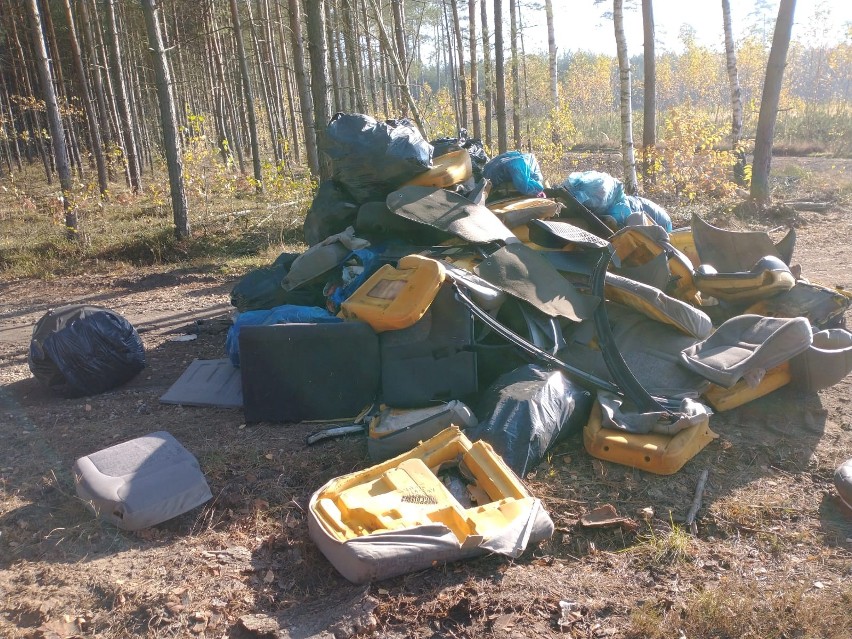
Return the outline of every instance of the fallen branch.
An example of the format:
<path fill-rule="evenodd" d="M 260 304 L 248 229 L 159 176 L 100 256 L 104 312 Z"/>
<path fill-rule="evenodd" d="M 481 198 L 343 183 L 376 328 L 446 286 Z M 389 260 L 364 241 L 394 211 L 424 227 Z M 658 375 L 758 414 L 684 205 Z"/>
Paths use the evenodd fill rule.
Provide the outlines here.
<path fill-rule="evenodd" d="M 690 527 L 691 533 L 696 534 L 697 532 L 697 527 L 695 524 L 695 519 L 698 512 L 701 507 L 704 489 L 709 475 L 709 470 L 705 469 L 701 471 L 696 487 L 693 501 L 686 517 L 685 524 Z"/>
<path fill-rule="evenodd" d="M 792 202 L 787 202 L 783 205 L 797 211 L 802 211 L 825 212 L 831 207 L 831 203 L 827 202 L 799 201 Z"/>

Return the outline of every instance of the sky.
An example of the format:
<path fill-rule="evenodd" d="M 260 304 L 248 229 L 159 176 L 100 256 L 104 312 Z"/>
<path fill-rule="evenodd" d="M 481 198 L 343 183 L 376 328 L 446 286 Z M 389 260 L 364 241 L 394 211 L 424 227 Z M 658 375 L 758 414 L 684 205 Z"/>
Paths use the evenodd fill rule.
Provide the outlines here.
<path fill-rule="evenodd" d="M 656 45 L 658 49 L 677 52 L 684 50 L 680 38 L 682 25 L 689 25 L 693 28 L 697 44 L 722 51 L 724 45 L 721 0 L 653 0 Z M 602 16 L 603 12 L 612 11 L 612 1 L 595 4 L 594 0 L 553 0 L 555 29 L 558 53 L 581 50 L 615 55 L 616 49 L 611 18 Z M 797 0 L 792 38 L 807 41 L 814 41 L 814 27 L 819 30 L 819 38 L 826 38 L 828 43 L 842 42 L 852 21 L 852 0 Z M 779 0 L 764 2 L 768 7 L 761 17 L 752 14 L 758 4 L 757 0 L 729 0 L 735 41 L 739 41 L 755 28 L 765 29 L 767 42 L 771 42 L 772 33 Z M 544 10 L 531 12 L 524 11 L 526 49 L 530 52 L 547 51 L 547 40 Z M 625 5 L 636 5 L 633 9 L 625 9 L 625 30 L 629 55 L 641 54 L 643 39 L 641 10 L 639 0 L 625 0 Z M 814 18 L 821 13 L 827 17 L 820 19 Z"/>

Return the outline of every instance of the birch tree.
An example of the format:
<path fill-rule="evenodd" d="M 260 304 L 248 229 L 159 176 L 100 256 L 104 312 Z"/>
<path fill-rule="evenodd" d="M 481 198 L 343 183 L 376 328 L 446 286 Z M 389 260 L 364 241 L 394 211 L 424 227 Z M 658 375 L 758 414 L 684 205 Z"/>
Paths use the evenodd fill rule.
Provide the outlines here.
<path fill-rule="evenodd" d="M 614 26 L 619 70 L 622 160 L 624 173 L 623 178 L 625 190 L 628 194 L 634 194 L 638 192 L 638 183 L 635 164 L 635 153 L 632 128 L 631 81 L 630 65 L 624 28 L 623 13 L 623 0 L 613 0 L 613 10 Z"/>

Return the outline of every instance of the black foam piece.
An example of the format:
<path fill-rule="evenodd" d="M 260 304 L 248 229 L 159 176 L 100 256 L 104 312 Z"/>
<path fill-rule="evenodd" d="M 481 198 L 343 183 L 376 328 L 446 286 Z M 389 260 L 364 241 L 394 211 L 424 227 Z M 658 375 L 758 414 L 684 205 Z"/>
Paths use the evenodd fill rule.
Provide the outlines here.
<path fill-rule="evenodd" d="M 240 331 L 239 342 L 243 396 L 243 408 L 246 421 L 295 422 L 307 420 L 329 420 L 354 418 L 373 401 L 379 388 L 380 370 L 378 337 L 370 326 L 364 322 L 349 321 L 338 323 L 316 324 L 282 324 L 266 326 L 245 326 Z"/>
<path fill-rule="evenodd" d="M 473 347 L 473 318 L 468 309 L 455 299 L 452 286 L 443 285 L 424 316 L 409 328 L 381 333 L 380 340 L 382 375 L 382 400 L 389 406 L 405 408 L 427 406 L 439 401 L 464 398 L 477 392 L 477 357 Z"/>

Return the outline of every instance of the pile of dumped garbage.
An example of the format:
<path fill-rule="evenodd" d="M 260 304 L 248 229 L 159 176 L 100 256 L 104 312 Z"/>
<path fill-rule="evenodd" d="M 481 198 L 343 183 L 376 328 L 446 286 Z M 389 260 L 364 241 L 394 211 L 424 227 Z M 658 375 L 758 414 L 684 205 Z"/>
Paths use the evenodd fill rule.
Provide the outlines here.
<path fill-rule="evenodd" d="M 328 125 L 326 151 L 334 176 L 321 184 L 303 225 L 308 251 L 282 255 L 269 266 L 249 273 L 232 289 L 231 301 L 238 311 L 225 343 L 228 356 L 240 372 L 246 421 L 346 420 L 347 425 L 318 431 L 309 442 L 349 432 L 364 432 L 375 467 L 328 482 L 311 499 L 309 525 L 312 537 L 340 572 L 355 582 L 387 577 L 445 561 L 493 551 L 516 557 L 528 544 L 551 535 L 554 524 L 519 479 L 536 467 L 554 444 L 569 433 L 582 431 L 585 448 L 594 457 L 660 474 L 675 473 L 716 437 L 709 425 L 713 411 L 726 411 L 789 384 L 814 392 L 838 382 L 852 370 L 852 335 L 842 327 L 851 299 L 843 292 L 808 282 L 793 263 L 795 231 L 776 242 L 765 232 L 728 232 L 693 216 L 690 227 L 674 230 L 666 210 L 648 199 L 625 195 L 621 182 L 608 174 L 591 171 L 570 174 L 559 186 L 549 187 L 533 155 L 513 151 L 488 159 L 480 141 L 464 137 L 426 142 L 406 120 L 381 122 L 360 114 L 337 114 Z"/>

